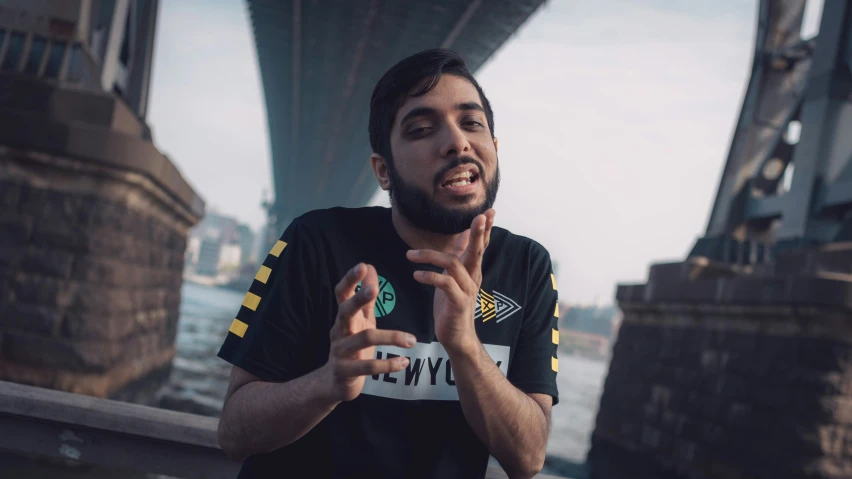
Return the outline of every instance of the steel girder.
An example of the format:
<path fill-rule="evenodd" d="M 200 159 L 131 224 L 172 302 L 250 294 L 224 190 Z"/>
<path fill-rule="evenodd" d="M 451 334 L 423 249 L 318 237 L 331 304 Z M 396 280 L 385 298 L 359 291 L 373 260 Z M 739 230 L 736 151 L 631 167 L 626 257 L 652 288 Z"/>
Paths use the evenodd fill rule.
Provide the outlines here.
<path fill-rule="evenodd" d="M 752 72 L 705 236 L 696 243 L 691 255 L 730 261 L 760 261 L 771 256 L 769 250 L 852 239 L 852 115 L 852 4 L 844 0 L 825 0 L 819 38 L 803 40 L 800 36 L 805 0 L 764 0 L 760 3 Z M 802 125 L 798 142 L 787 133 L 792 122 Z M 793 174 L 788 191 L 783 182 L 785 172 Z"/>

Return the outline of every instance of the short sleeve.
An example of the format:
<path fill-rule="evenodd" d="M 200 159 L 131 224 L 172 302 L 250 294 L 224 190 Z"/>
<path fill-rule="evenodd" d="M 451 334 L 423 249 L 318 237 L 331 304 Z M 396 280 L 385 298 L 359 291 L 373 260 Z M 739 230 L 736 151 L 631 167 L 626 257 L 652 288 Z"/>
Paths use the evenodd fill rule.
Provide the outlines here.
<path fill-rule="evenodd" d="M 552 395 L 554 405 L 558 403 L 558 390 L 556 381 L 558 369 L 557 351 L 559 342 L 558 321 L 558 290 L 549 254 L 540 244 L 533 243 L 530 254 L 527 301 L 523 308 L 525 312 L 514 355 L 507 376 L 511 383 L 526 393 L 540 393 Z"/>
<path fill-rule="evenodd" d="M 258 271 L 233 321 L 218 355 L 222 359 L 251 373 L 266 381 L 287 381 L 307 373 L 304 350 L 309 342 L 311 331 L 310 325 L 314 312 L 314 301 L 310 291 L 317 291 L 315 271 L 315 251 L 308 228 L 295 222 L 290 224 L 281 237 L 273 246 Z"/>

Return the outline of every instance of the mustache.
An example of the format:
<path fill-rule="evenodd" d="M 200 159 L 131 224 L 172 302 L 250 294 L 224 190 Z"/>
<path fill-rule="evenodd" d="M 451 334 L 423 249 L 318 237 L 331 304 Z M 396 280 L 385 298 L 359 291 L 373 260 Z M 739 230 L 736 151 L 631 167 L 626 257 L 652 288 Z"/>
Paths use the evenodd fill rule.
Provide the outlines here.
<path fill-rule="evenodd" d="M 434 183 L 436 187 L 440 186 L 442 178 L 451 170 L 465 164 L 472 164 L 477 168 L 480 181 L 484 181 L 485 176 L 484 173 L 484 168 L 481 163 L 470 157 L 460 157 L 451 161 L 434 176 Z"/>

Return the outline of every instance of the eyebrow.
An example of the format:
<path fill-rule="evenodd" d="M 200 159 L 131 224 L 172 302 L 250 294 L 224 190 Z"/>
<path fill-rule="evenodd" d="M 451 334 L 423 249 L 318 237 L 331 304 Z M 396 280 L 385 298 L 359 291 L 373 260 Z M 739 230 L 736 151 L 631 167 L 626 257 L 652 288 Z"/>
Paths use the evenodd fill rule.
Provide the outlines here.
<path fill-rule="evenodd" d="M 400 120 L 400 124 L 403 124 L 412 118 L 422 116 L 435 115 L 439 112 L 435 108 L 429 107 L 419 107 L 411 110 Z M 485 112 L 482 106 L 475 102 L 466 102 L 455 105 L 455 111 L 468 111 L 472 110 L 476 111 Z"/>

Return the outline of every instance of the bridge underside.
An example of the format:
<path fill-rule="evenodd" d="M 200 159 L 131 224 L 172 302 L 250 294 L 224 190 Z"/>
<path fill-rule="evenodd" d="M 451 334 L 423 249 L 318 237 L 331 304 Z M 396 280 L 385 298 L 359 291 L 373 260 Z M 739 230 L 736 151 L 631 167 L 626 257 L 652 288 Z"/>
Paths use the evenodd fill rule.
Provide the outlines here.
<path fill-rule="evenodd" d="M 312 209 L 338 205 L 357 206 L 365 204 L 378 188 L 369 168 L 370 147 L 367 134 L 370 96 L 375 83 L 388 68 L 404 57 L 425 49 L 444 46 L 453 49 L 464 57 L 470 69 L 476 71 L 529 17 L 544 0 L 474 0 L 470 1 L 366 0 L 310 1 L 248 0 L 266 101 L 272 156 L 275 199 L 269 206 L 271 230 L 281 230 L 292 218 Z"/>

